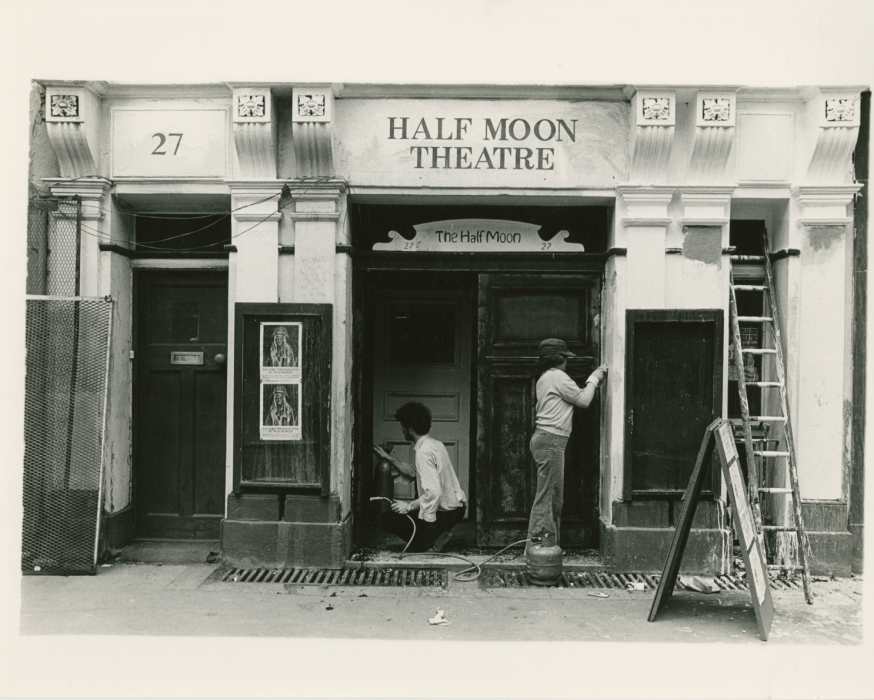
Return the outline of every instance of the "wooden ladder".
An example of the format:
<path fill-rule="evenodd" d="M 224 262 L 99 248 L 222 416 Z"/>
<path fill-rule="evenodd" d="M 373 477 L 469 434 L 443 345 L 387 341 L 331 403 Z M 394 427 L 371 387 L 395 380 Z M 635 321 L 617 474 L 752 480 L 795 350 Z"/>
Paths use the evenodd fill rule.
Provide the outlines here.
<path fill-rule="evenodd" d="M 742 426 L 748 472 L 748 489 L 758 535 L 764 552 L 764 531 L 794 532 L 797 538 L 796 547 L 800 567 L 788 566 L 784 563 L 768 566 L 775 569 L 801 568 L 803 587 L 807 603 L 812 603 L 808 557 L 810 552 L 808 539 L 803 526 L 795 447 L 788 406 L 784 362 L 772 272 L 768 251 L 767 233 L 762 232 L 764 256 L 731 255 L 732 269 L 730 276 L 730 320 L 741 412 L 741 421 L 732 420 L 733 424 Z M 780 389 L 780 415 L 750 416 L 747 386 L 757 386 L 764 390 Z M 769 495 L 791 498 L 791 511 L 794 524 L 763 525 L 761 509 L 761 497 Z M 777 381 L 763 381 L 747 382 L 745 376 L 745 357 L 752 355 L 774 356 Z M 761 292 L 768 302 L 769 316 L 738 316 L 736 291 Z M 768 486 L 760 476 L 757 459 L 765 466 L 767 460 L 773 460 L 784 465 L 790 488 Z M 734 263 L 764 263 L 765 283 L 761 285 L 735 283 Z M 763 345 L 767 347 L 766 330 L 770 327 L 771 348 L 743 348 L 740 327 L 740 322 L 761 324 Z M 765 425 L 764 437 L 753 438 L 751 425 L 753 421 Z M 771 428 L 779 425 L 783 428 L 781 440 L 767 438 Z"/>

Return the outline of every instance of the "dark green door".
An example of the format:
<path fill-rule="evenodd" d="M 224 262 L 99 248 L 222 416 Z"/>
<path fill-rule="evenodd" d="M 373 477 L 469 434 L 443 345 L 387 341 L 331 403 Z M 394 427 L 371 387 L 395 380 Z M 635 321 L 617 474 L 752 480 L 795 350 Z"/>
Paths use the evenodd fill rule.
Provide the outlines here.
<path fill-rule="evenodd" d="M 216 539 L 219 534 L 219 523 L 224 514 L 226 422 L 227 274 L 210 272 L 150 272 L 138 272 L 136 303 L 137 343 L 135 355 L 135 474 L 136 536 L 149 538 Z"/>

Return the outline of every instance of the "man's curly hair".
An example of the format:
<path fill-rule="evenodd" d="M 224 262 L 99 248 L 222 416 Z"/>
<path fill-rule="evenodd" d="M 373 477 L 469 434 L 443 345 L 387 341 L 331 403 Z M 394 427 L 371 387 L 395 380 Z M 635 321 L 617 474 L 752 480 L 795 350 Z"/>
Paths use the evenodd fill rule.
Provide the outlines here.
<path fill-rule="evenodd" d="M 424 435 L 429 433 L 431 427 L 432 419 L 430 410 L 423 404 L 419 402 L 408 402 L 398 408 L 395 414 L 395 419 L 399 421 L 403 427 L 414 430 L 418 435 Z"/>

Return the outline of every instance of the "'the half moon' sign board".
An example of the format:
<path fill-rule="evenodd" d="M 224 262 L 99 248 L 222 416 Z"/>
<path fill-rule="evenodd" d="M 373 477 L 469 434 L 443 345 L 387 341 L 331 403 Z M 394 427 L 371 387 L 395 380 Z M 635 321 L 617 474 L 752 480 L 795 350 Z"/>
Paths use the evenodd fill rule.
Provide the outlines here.
<path fill-rule="evenodd" d="M 540 226 L 528 223 L 486 219 L 460 219 L 433 222 L 415 225 L 416 235 L 409 241 L 395 231 L 389 231 L 390 243 L 378 243 L 373 246 L 373 251 L 426 252 L 510 252 L 579 253 L 584 252 L 584 245 L 565 241 L 570 234 L 566 231 L 559 231 L 549 240 L 543 240 L 539 234 Z"/>

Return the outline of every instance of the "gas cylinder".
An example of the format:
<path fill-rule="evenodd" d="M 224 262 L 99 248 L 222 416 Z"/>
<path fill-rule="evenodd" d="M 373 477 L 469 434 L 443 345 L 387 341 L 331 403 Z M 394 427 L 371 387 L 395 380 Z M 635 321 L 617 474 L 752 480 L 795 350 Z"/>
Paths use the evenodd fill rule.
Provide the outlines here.
<path fill-rule="evenodd" d="M 526 557 L 526 575 L 531 585 L 548 586 L 557 584 L 562 572 L 562 549 L 556 544 L 554 533 L 544 532 L 539 541 L 534 540 L 529 545 Z"/>
<path fill-rule="evenodd" d="M 384 498 L 393 499 L 394 495 L 394 480 L 393 469 L 391 463 L 384 459 L 379 458 L 375 467 L 376 483 L 376 490 L 378 494 Z M 390 511 L 390 502 L 385 500 L 379 500 L 377 507 L 380 513 L 385 513 Z M 386 453 L 391 453 L 394 446 L 385 442 L 381 447 Z"/>

